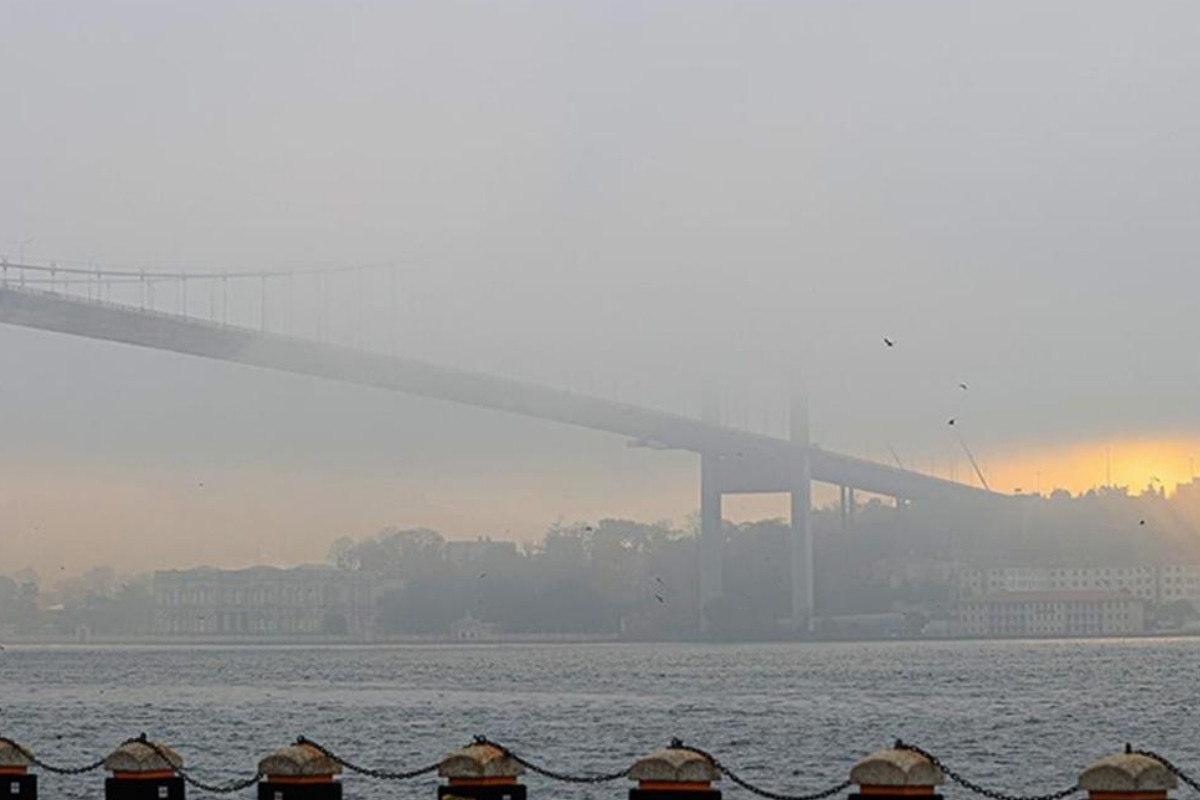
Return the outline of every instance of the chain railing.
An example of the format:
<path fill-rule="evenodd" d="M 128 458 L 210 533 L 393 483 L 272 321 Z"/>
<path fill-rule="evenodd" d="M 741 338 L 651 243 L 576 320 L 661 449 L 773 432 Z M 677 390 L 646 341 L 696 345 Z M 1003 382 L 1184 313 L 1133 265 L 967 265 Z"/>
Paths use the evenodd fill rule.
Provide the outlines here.
<path fill-rule="evenodd" d="M 15 741 L 5 736 L 0 736 L 0 744 L 5 744 L 17 751 L 34 765 L 50 773 L 69 776 L 85 774 L 103 768 L 105 761 L 104 757 L 80 766 L 65 767 L 52 764 L 42 760 L 27 748 Z"/>
<path fill-rule="evenodd" d="M 1196 792 L 1200 795 L 1200 781 L 1184 771 L 1166 758 L 1153 751 L 1139 749 L 1135 750 L 1127 743 L 1126 748 L 1126 753 L 1133 753 L 1153 759 L 1159 763 L 1179 780 Z"/>
<path fill-rule="evenodd" d="M 852 785 L 851 781 L 847 780 L 823 790 L 805 794 L 788 794 L 768 790 L 750 782 L 705 750 L 685 744 L 680 739 L 673 739 L 670 746 L 673 749 L 679 749 L 694 753 L 707 759 L 726 777 L 733 783 L 751 793 L 767 800 L 823 800 L 844 791 Z"/>
<path fill-rule="evenodd" d="M 146 734 L 142 733 L 139 737 L 133 740 L 147 746 L 163 761 L 164 765 L 172 769 L 188 784 L 203 791 L 215 794 L 233 794 L 244 790 L 258 783 L 263 776 L 257 772 L 248 778 L 236 779 L 220 784 L 209 783 L 196 778 L 182 765 L 175 765 L 161 746 L 147 738 Z"/>
<path fill-rule="evenodd" d="M 975 794 L 994 800 L 1062 800 L 1083 790 L 1078 784 L 1053 792 L 1035 795 L 1017 795 L 986 788 L 962 775 L 949 767 L 940 759 L 929 752 L 915 745 L 897 740 L 894 748 L 913 752 L 927 759 L 955 784 Z"/>
<path fill-rule="evenodd" d="M 299 745 L 306 745 L 312 747 L 344 768 L 355 773 L 380 780 L 397 781 L 409 780 L 435 772 L 439 766 L 438 762 L 410 770 L 395 771 L 361 766 L 332 751 L 323 745 L 301 735 L 295 742 Z"/>
<path fill-rule="evenodd" d="M 702 757 L 734 785 L 764 800 L 826 800 L 845 791 L 854 784 L 850 779 L 821 790 L 807 793 L 788 793 L 765 788 L 747 779 L 708 751 L 673 738 L 668 748 L 686 751 Z M 973 794 L 992 800 L 1063 800 L 1084 790 L 1077 783 L 1056 791 L 1042 794 L 1020 795 L 988 788 L 966 777 L 929 751 L 908 742 L 896 740 L 895 749 L 909 751 L 927 760 L 955 785 Z M 562 783 L 592 785 L 612 782 L 629 776 L 630 767 L 606 772 L 572 773 L 546 767 L 483 735 L 474 737 L 473 744 L 491 746 L 533 774 Z M 209 794 L 230 795 L 244 791 L 265 779 L 260 772 L 221 783 L 201 780 L 181 764 L 161 745 L 143 735 L 125 740 L 122 745 L 138 743 L 150 748 L 159 759 L 189 785 Z M 434 773 L 439 769 L 440 761 L 409 769 L 383 769 L 363 766 L 311 739 L 303 736 L 297 738 L 296 744 L 309 746 L 346 770 L 370 778 L 387 781 L 408 781 Z M 64 766 L 43 760 L 26 747 L 6 736 L 0 736 L 0 743 L 18 752 L 33 765 L 49 773 L 65 776 L 76 776 L 103 769 L 106 759 L 101 758 L 76 766 Z M 1185 785 L 1200 795 L 1200 781 L 1162 755 L 1150 750 L 1136 750 L 1126 744 L 1124 752 L 1153 759 Z"/>
<path fill-rule="evenodd" d="M 495 742 L 481 735 L 475 737 L 474 743 L 480 745 L 487 745 L 497 748 L 505 755 L 531 772 L 556 781 L 575 784 L 597 784 L 609 782 L 626 777 L 629 772 L 628 768 L 606 773 L 586 774 L 570 774 L 549 769 L 526 759 L 505 746 Z"/>

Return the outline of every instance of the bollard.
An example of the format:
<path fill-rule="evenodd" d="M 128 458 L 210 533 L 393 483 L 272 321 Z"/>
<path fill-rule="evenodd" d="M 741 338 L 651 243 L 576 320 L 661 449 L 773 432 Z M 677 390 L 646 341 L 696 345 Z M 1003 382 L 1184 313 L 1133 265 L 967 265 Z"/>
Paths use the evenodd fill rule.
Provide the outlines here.
<path fill-rule="evenodd" d="M 848 796 L 854 800 L 895 800 L 901 798 L 923 797 L 927 800 L 941 800 L 942 795 L 935 793 L 934 787 L 942 785 L 945 779 L 942 770 L 923 755 L 907 749 L 882 749 L 859 760 L 851 769 L 850 780 L 859 786 L 859 791 Z"/>
<path fill-rule="evenodd" d="M 37 800 L 37 775 L 27 773 L 31 762 L 26 750 L 8 741 L 0 741 L 0 794 L 11 800 Z"/>
<path fill-rule="evenodd" d="M 341 800 L 344 786 L 333 778 L 342 772 L 342 766 L 318 748 L 306 743 L 298 743 L 277 750 L 259 762 L 258 773 L 266 778 L 258 784 L 258 800 Z"/>
<path fill-rule="evenodd" d="M 629 800 L 721 800 L 721 791 L 712 788 L 712 783 L 721 780 L 721 771 L 709 757 L 685 748 L 672 746 L 654 751 L 636 762 L 627 773 L 629 779 L 638 781 L 638 786 L 629 790 Z"/>
<path fill-rule="evenodd" d="M 112 772 L 112 777 L 105 780 L 105 800 L 185 800 L 184 780 L 177 774 L 177 769 L 183 766 L 183 759 L 172 749 L 164 745 L 148 742 L 144 735 L 139 739 L 123 743 L 105 758 L 104 767 Z"/>
<path fill-rule="evenodd" d="M 1168 791 L 1177 788 L 1177 778 L 1167 767 L 1155 758 L 1133 752 L 1128 744 L 1124 752 L 1108 756 L 1094 763 L 1081 773 L 1078 786 L 1088 792 L 1089 800 L 1166 800 Z"/>
<path fill-rule="evenodd" d="M 445 755 L 438 765 L 438 775 L 448 779 L 448 784 L 438 787 L 437 796 L 439 800 L 525 800 L 527 788 L 516 780 L 525 772 L 524 767 L 500 748 L 487 743 L 476 743 L 451 752 Z"/>

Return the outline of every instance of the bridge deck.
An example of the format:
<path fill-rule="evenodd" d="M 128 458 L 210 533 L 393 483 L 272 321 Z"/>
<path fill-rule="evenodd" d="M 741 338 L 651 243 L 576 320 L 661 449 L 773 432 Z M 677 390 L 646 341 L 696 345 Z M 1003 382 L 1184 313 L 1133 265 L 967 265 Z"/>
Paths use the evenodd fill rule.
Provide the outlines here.
<path fill-rule="evenodd" d="M 331 379 L 533 417 L 659 443 L 667 447 L 722 456 L 729 462 L 728 474 L 734 481 L 738 472 L 787 475 L 807 454 L 813 479 L 898 497 L 975 500 L 1000 496 L 973 487 L 832 452 L 690 418 L 493 375 L 443 367 L 418 360 L 380 354 L 317 341 L 282 336 L 234 326 L 53 293 L 10 287 L 0 286 L 0 323 L 111 341 Z M 763 491 L 762 482 L 751 482 L 745 489 Z"/>

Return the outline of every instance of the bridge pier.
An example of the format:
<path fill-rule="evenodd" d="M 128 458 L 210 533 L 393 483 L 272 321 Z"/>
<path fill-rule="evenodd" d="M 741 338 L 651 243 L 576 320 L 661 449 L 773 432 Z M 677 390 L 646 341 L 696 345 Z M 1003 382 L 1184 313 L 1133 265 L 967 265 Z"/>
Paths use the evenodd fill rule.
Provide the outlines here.
<path fill-rule="evenodd" d="M 798 483 L 791 493 L 791 534 L 790 541 L 792 597 L 791 618 L 792 627 L 797 630 L 807 630 L 811 628 L 814 608 L 813 564 L 813 550 L 811 516 L 811 481 L 804 478 L 809 475 L 808 459 L 803 459 L 804 463 Z"/>
<path fill-rule="evenodd" d="M 811 460 L 807 452 L 810 444 L 807 398 L 804 393 L 794 393 L 791 399 L 789 413 L 790 441 L 802 448 L 796 458 L 790 497 L 791 610 L 791 625 L 796 630 L 811 628 L 814 609 L 813 564 L 813 550 L 811 516 Z"/>
<path fill-rule="evenodd" d="M 699 578 L 701 621 L 705 623 L 704 616 L 707 603 L 722 595 L 724 546 L 722 528 L 722 491 L 718 475 L 717 454 L 705 453 L 701 455 L 701 474 L 700 478 L 701 492 L 699 541 Z"/>

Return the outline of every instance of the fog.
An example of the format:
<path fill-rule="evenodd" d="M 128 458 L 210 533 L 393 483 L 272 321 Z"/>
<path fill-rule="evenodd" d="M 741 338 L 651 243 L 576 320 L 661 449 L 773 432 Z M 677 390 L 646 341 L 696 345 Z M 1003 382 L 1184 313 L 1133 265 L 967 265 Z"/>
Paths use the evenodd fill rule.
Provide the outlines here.
<path fill-rule="evenodd" d="M 388 335 L 403 354 L 676 410 L 696 410 L 707 387 L 718 387 L 728 423 L 782 435 L 789 388 L 808 386 L 814 439 L 829 449 L 949 474 L 969 476 L 949 416 L 1004 491 L 1060 484 L 1077 491 L 1102 481 L 1107 446 L 1125 483 L 1187 478 L 1189 454 L 1200 451 L 1200 368 L 1194 359 L 1200 111 L 1192 99 L 1200 65 L 1193 39 L 1200 13 L 1193 3 L 553 3 L 9 3 L 0 8 L 0 252 L 12 259 L 132 268 L 246 270 L 385 262 L 397 270 L 399 309 Z M 686 519 L 698 502 L 693 456 L 629 448 L 618 438 L 489 412 L 156 352 L 0 327 L 0 537 L 16 568 L 318 560 L 331 538 L 409 524 L 535 540 L 557 518 Z"/>

